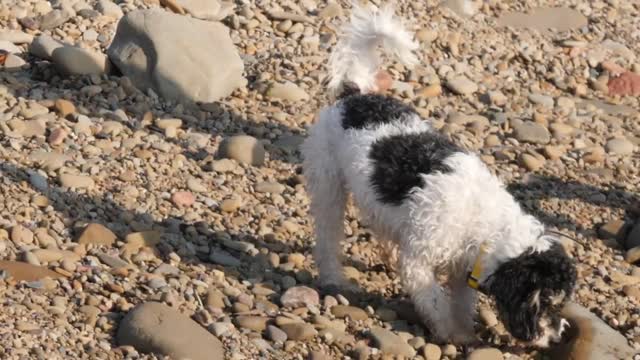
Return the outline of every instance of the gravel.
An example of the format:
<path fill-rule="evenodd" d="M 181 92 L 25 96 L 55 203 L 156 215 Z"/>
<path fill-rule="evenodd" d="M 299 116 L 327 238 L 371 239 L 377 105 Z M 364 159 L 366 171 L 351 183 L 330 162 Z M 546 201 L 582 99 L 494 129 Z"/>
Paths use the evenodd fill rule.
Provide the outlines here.
<path fill-rule="evenodd" d="M 224 353 L 228 359 L 386 358 L 398 353 L 414 358 L 437 359 L 490 358 L 539 359 L 540 352 L 518 347 L 504 331 L 489 300 L 481 295 L 477 331 L 482 345 L 472 352 L 452 344 L 434 344 L 428 329 L 420 323 L 394 271 L 388 269 L 375 241 L 350 205 L 346 222 L 347 241 L 342 246 L 350 265 L 344 272 L 360 286 L 361 292 L 330 295 L 318 286 L 312 254 L 312 232 L 299 148 L 317 114 L 328 101 L 324 83 L 328 51 L 335 45 L 337 26 L 349 18 L 349 1 L 263 1 L 225 2 L 192 0 L 130 1 L 7 0 L 0 3 L 0 48 L 11 51 L 0 70 L 0 289 L 1 307 L 0 358 L 155 359 L 168 354 L 186 357 Z M 398 1 L 396 8 L 418 34 L 422 64 L 411 71 L 394 63 L 385 68 L 393 82 L 388 91 L 408 104 L 463 147 L 476 152 L 505 181 L 526 210 L 569 237 L 564 243 L 578 263 L 579 276 L 575 299 L 592 328 L 640 351 L 639 285 L 640 149 L 638 8 L 625 1 L 579 2 L 484 2 L 466 8 L 463 2 Z M 144 35 L 118 32 L 118 21 L 151 11 L 173 23 L 155 22 Z M 167 326 L 145 328 L 146 338 L 121 329 L 146 326 L 155 316 L 167 316 Z M 147 49 L 147 53 L 126 57 L 127 43 Z M 148 304 L 162 304 L 158 308 L 131 324 Z M 160 51 L 162 68 L 149 68 L 155 59 L 149 49 Z M 607 347 L 597 343 L 593 354 Z"/>

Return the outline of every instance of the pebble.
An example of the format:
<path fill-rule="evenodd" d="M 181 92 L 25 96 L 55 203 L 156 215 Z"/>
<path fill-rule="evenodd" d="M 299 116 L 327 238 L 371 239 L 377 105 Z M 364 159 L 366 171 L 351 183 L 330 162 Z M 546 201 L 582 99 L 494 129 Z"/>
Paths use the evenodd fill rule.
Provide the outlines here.
<path fill-rule="evenodd" d="M 296 341 L 302 341 L 307 340 L 314 337 L 318 334 L 317 330 L 311 325 L 306 323 L 292 323 L 288 324 L 283 324 L 279 326 L 282 331 L 286 334 L 288 339 Z"/>
<path fill-rule="evenodd" d="M 171 199 L 171 200 L 174 204 L 175 205 L 179 207 L 189 207 L 193 205 L 195 203 L 196 199 L 194 195 L 190 192 L 184 191 L 179 191 L 172 194 Z"/>
<path fill-rule="evenodd" d="M 634 149 L 634 144 L 624 138 L 615 138 L 607 141 L 605 148 L 608 153 L 613 153 L 617 155 L 628 155 L 632 153 Z"/>
<path fill-rule="evenodd" d="M 638 246 L 628 250 L 625 255 L 625 259 L 628 263 L 633 264 L 640 262 L 640 246 Z"/>
<path fill-rule="evenodd" d="M 284 331 L 277 327 L 272 325 L 268 325 L 266 329 L 266 336 L 273 341 L 277 343 L 282 343 L 286 342 L 288 338 L 286 333 Z"/>
<path fill-rule="evenodd" d="M 241 163 L 250 164 L 256 166 L 260 166 L 264 164 L 266 152 L 262 143 L 252 136 L 240 135 L 226 139 L 220 146 L 219 152 L 221 156 L 235 160 Z"/>
<path fill-rule="evenodd" d="M 391 355 L 396 355 L 410 358 L 416 355 L 416 351 L 410 345 L 397 335 L 381 327 L 375 327 L 370 330 L 370 335 L 374 342 L 376 347 L 380 349 L 383 353 Z"/>
<path fill-rule="evenodd" d="M 64 187 L 79 189 L 88 188 L 93 188 L 95 185 L 95 181 L 91 177 L 83 175 L 61 174 L 59 178 L 60 184 Z"/>
<path fill-rule="evenodd" d="M 267 322 L 269 321 L 269 317 L 255 316 L 239 316 L 235 319 L 237 326 L 242 328 L 260 332 L 264 331 L 267 327 Z"/>
<path fill-rule="evenodd" d="M 361 320 L 365 320 L 368 318 L 368 314 L 363 310 L 359 308 L 353 306 L 343 305 L 336 305 L 331 308 L 331 312 L 335 317 L 340 318 L 349 318 L 356 321 Z"/>
<path fill-rule="evenodd" d="M 297 85 L 291 82 L 286 82 L 284 83 L 275 83 L 271 85 L 267 91 L 266 95 L 271 98 L 296 102 L 301 101 L 308 100 L 309 96 L 306 92 Z"/>
<path fill-rule="evenodd" d="M 124 15 L 122 9 L 116 4 L 109 0 L 99 0 L 96 5 L 96 10 L 105 16 L 117 19 L 121 18 Z"/>
<path fill-rule="evenodd" d="M 478 86 L 473 82 L 466 77 L 460 76 L 449 80 L 445 83 L 448 88 L 455 93 L 459 95 L 469 95 L 474 93 L 478 91 Z"/>
<path fill-rule="evenodd" d="M 493 348 L 485 348 L 481 349 L 477 349 L 470 353 L 468 359 L 471 360 L 501 360 L 504 358 L 502 353 L 500 350 Z"/>
<path fill-rule="evenodd" d="M 103 54 L 96 53 L 85 49 L 71 46 L 62 46 L 53 50 L 51 58 L 59 71 L 66 75 L 99 75 L 109 71 L 109 65 L 107 57 Z"/>
<path fill-rule="evenodd" d="M 291 287 L 281 296 L 280 301 L 283 307 L 293 308 L 314 306 L 318 306 L 320 303 L 319 295 L 317 291 L 308 287 L 304 286 L 299 286 L 297 287 Z"/>
<path fill-rule="evenodd" d="M 51 60 L 55 50 L 64 46 L 62 43 L 54 39 L 50 36 L 46 34 L 41 34 L 34 38 L 33 42 L 30 44 L 29 51 L 31 54 L 39 58 L 47 60 Z"/>
<path fill-rule="evenodd" d="M 520 141 L 536 144 L 546 144 L 550 142 L 550 134 L 548 130 L 542 125 L 534 122 L 527 121 L 522 123 L 515 126 L 514 127 L 515 138 Z"/>
<path fill-rule="evenodd" d="M 169 307 L 160 303 L 148 302 L 136 306 L 121 321 L 116 334 L 116 340 L 119 345 L 129 345 L 144 353 L 154 353 L 173 358 L 187 358 L 195 360 L 202 360 L 214 358 L 223 358 L 224 350 L 221 342 L 197 323 L 188 317 Z"/>
<path fill-rule="evenodd" d="M 422 356 L 423 356 L 425 360 L 440 360 L 442 356 L 442 351 L 439 346 L 429 343 L 423 347 L 422 352 Z"/>
<path fill-rule="evenodd" d="M 116 235 L 113 232 L 103 225 L 95 223 L 93 223 L 86 226 L 86 227 L 76 241 L 80 244 L 86 244 L 101 245 L 110 246 L 114 244 L 117 239 Z"/>

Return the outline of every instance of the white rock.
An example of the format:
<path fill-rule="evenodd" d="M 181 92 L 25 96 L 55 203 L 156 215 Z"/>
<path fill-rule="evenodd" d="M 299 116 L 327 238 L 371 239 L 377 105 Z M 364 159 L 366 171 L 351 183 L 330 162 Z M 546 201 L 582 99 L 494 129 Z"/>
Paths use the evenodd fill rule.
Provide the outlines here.
<path fill-rule="evenodd" d="M 11 42 L 6 40 L 0 40 L 0 50 L 2 50 L 6 51 L 10 53 L 23 53 L 22 49 Z"/>
<path fill-rule="evenodd" d="M 99 0 L 96 6 L 96 10 L 97 10 L 104 15 L 115 19 L 119 19 L 124 15 L 122 9 L 116 4 L 109 0 Z"/>
<path fill-rule="evenodd" d="M 54 50 L 52 54 L 52 59 L 58 70 L 64 74 L 69 75 L 83 75 L 102 74 L 108 72 L 109 68 L 108 58 L 103 54 L 90 51 L 82 48 L 70 46 L 63 46 Z"/>
<path fill-rule="evenodd" d="M 50 36 L 46 34 L 41 34 L 34 39 L 29 48 L 29 52 L 33 55 L 41 59 L 50 60 L 55 49 L 65 46 L 64 44 L 54 39 Z"/>
<path fill-rule="evenodd" d="M 33 40 L 33 35 L 25 33 L 25 32 L 17 30 L 7 30 L 3 31 L 0 31 L 0 40 L 8 41 L 12 43 L 17 44 L 31 43 Z"/>

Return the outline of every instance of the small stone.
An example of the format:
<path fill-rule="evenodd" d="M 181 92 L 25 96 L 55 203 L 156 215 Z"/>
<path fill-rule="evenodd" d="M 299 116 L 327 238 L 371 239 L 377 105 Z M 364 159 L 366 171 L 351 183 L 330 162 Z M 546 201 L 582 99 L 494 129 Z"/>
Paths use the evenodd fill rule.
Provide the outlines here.
<path fill-rule="evenodd" d="M 516 139 L 520 141 L 537 144 L 545 144 L 549 143 L 550 139 L 550 134 L 548 130 L 542 125 L 531 121 L 527 121 L 517 125 L 513 127 Z"/>
<path fill-rule="evenodd" d="M 628 155 L 633 153 L 634 148 L 634 144 L 625 138 L 614 138 L 607 141 L 605 148 L 608 153 L 613 153 L 617 155 Z"/>
<path fill-rule="evenodd" d="M 271 98 L 296 102 L 310 99 L 309 98 L 309 95 L 302 89 L 297 85 L 291 82 L 286 82 L 284 83 L 275 83 L 271 85 L 267 91 L 266 95 Z"/>
<path fill-rule="evenodd" d="M 64 141 L 67 136 L 68 136 L 68 133 L 65 129 L 61 128 L 57 128 L 51 132 L 47 139 L 47 141 L 50 145 L 55 146 L 61 145 Z"/>
<path fill-rule="evenodd" d="M 254 186 L 256 192 L 261 193 L 281 194 L 285 191 L 285 186 L 279 183 L 275 182 L 261 182 L 257 184 Z"/>
<path fill-rule="evenodd" d="M 171 200 L 174 204 L 175 205 L 179 207 L 189 207 L 193 205 L 195 203 L 196 199 L 194 195 L 190 192 L 184 191 L 179 191 L 171 195 Z"/>
<path fill-rule="evenodd" d="M 256 166 L 260 166 L 264 164 L 265 158 L 265 150 L 263 144 L 254 137 L 243 135 L 239 135 L 224 140 L 220 146 L 219 153 L 220 156 L 235 160 L 239 162 Z"/>
<path fill-rule="evenodd" d="M 370 334 L 374 342 L 376 347 L 380 349 L 383 353 L 391 355 L 396 355 L 411 358 L 416 355 L 416 351 L 400 337 L 390 331 L 380 327 L 375 327 L 370 330 Z"/>
<path fill-rule="evenodd" d="M 37 281 L 48 277 L 55 279 L 63 276 L 44 267 L 36 266 L 23 262 L 0 260 L 0 270 L 6 271 L 9 277 L 12 277 L 16 281 Z"/>
<path fill-rule="evenodd" d="M 544 165 L 544 159 L 541 159 L 537 157 L 527 153 L 524 153 L 520 155 L 520 162 L 527 170 L 532 171 L 536 171 L 543 167 Z"/>
<path fill-rule="evenodd" d="M 439 346 L 429 343 L 423 347 L 422 351 L 422 355 L 425 359 L 426 360 L 440 360 L 442 355 L 442 351 Z"/>
<path fill-rule="evenodd" d="M 39 26 L 40 30 L 50 30 L 59 27 L 70 19 L 71 15 L 67 10 L 61 10 L 57 9 L 49 12 L 43 16 L 40 20 L 40 24 Z"/>
<path fill-rule="evenodd" d="M 622 241 L 626 235 L 627 227 L 624 221 L 619 219 L 614 219 L 601 226 L 598 230 L 598 236 L 602 239 L 615 239 L 619 241 Z"/>
<path fill-rule="evenodd" d="M 281 296 L 280 301 L 283 307 L 296 308 L 306 306 L 316 306 L 320 303 L 318 291 L 305 286 L 299 286 L 290 288 Z"/>
<path fill-rule="evenodd" d="M 59 48 L 64 46 L 64 44 L 54 39 L 50 36 L 46 34 L 41 34 L 35 38 L 33 42 L 30 44 L 29 51 L 31 54 L 41 59 L 51 60 L 54 51 Z"/>
<path fill-rule="evenodd" d="M 90 176 L 67 174 L 61 174 L 59 180 L 60 178 L 60 184 L 64 187 L 80 189 L 85 188 L 93 188 L 95 184 L 94 180 Z"/>
<path fill-rule="evenodd" d="M 270 319 L 268 317 L 256 316 L 238 316 L 236 319 L 236 325 L 242 328 L 260 332 L 264 331 L 267 327 L 267 323 Z"/>
<path fill-rule="evenodd" d="M 497 325 L 498 324 L 498 320 L 496 315 L 495 314 L 491 309 L 486 307 L 482 307 L 479 311 L 479 314 L 480 318 L 484 324 L 488 327 L 493 327 Z"/>
<path fill-rule="evenodd" d="M 640 287 L 636 286 L 627 285 L 622 288 L 622 290 L 626 296 L 640 300 Z"/>
<path fill-rule="evenodd" d="M 99 0 L 96 6 L 96 10 L 103 14 L 105 16 L 110 17 L 114 19 L 119 19 L 124 15 L 122 9 L 116 4 L 109 0 Z"/>
<path fill-rule="evenodd" d="M 110 230 L 103 225 L 95 223 L 91 223 L 86 227 L 76 241 L 80 244 L 90 244 L 97 245 L 110 246 L 114 244 L 118 237 Z"/>
<path fill-rule="evenodd" d="M 64 46 L 55 49 L 52 54 L 52 59 L 58 70 L 66 75 L 99 75 L 108 72 L 109 68 L 108 58 L 103 54 L 96 53 L 82 48 L 70 46 Z"/>
<path fill-rule="evenodd" d="M 112 256 L 108 254 L 101 252 L 97 254 L 97 255 L 101 262 L 113 268 L 121 268 L 129 266 L 129 265 L 130 264 L 116 256 Z"/>
<path fill-rule="evenodd" d="M 461 76 L 448 80 L 446 83 L 447 88 L 448 88 L 455 93 L 459 95 L 467 95 L 475 93 L 478 89 L 477 85 L 466 77 Z"/>
<path fill-rule="evenodd" d="M 193 320 L 177 311 L 160 303 L 148 302 L 139 305 L 132 309 L 120 323 L 117 331 L 116 340 L 119 345 L 131 345 L 139 352 L 156 354 L 178 359 L 204 360 L 213 359 L 222 359 L 224 355 L 224 350 L 221 342 L 210 333 Z"/>
<path fill-rule="evenodd" d="M 418 90 L 417 96 L 427 98 L 431 98 L 439 96 L 442 94 L 442 89 L 441 85 L 437 84 L 433 84 L 425 87 L 419 91 Z"/>
<path fill-rule="evenodd" d="M 349 318 L 356 321 L 361 320 L 366 320 L 368 317 L 367 313 L 363 310 L 359 308 L 353 306 L 343 305 L 336 305 L 331 308 L 331 312 L 335 317 L 340 318 Z"/>
<path fill-rule="evenodd" d="M 381 307 L 377 309 L 376 310 L 376 315 L 384 322 L 391 322 L 397 320 L 398 316 L 396 312 L 392 309 Z"/>
<path fill-rule="evenodd" d="M 32 231 L 28 229 L 21 225 L 17 225 L 11 228 L 10 240 L 17 244 L 29 244 L 33 243 L 34 239 L 34 235 Z"/>
<path fill-rule="evenodd" d="M 283 324 L 279 326 L 282 331 L 286 334 L 288 339 L 296 341 L 301 341 L 309 339 L 315 337 L 318 333 L 316 329 L 312 325 L 305 323 L 292 323 L 288 324 Z"/>
<path fill-rule="evenodd" d="M 335 1 L 331 0 L 329 1 L 328 1 L 326 6 L 318 13 L 318 16 L 323 19 L 329 19 L 341 16 L 343 12 L 343 10 L 340 4 Z"/>
<path fill-rule="evenodd" d="M 284 343 L 287 339 L 287 334 L 283 331 L 277 327 L 272 325 L 269 325 L 266 330 L 266 336 L 271 340 L 277 343 Z"/>
<path fill-rule="evenodd" d="M 76 112 L 76 108 L 74 104 L 70 101 L 63 99 L 58 99 L 54 101 L 54 106 L 56 110 L 61 117 L 65 118 L 69 115 L 73 114 Z"/>
<path fill-rule="evenodd" d="M 548 108 L 553 108 L 554 106 L 554 100 L 551 96 L 547 96 L 540 94 L 529 94 L 528 99 L 533 103 Z"/>
<path fill-rule="evenodd" d="M 214 263 L 224 266 L 229 266 L 236 267 L 241 265 L 241 261 L 230 254 L 221 250 L 213 250 L 209 256 L 209 260 Z"/>
<path fill-rule="evenodd" d="M 497 349 L 493 348 L 484 348 L 475 350 L 469 355 L 468 360 L 503 360 L 503 355 L 501 351 Z"/>
<path fill-rule="evenodd" d="M 632 72 L 627 71 L 620 75 L 609 80 L 608 85 L 609 95 L 625 96 L 627 95 L 636 96 L 640 95 L 640 75 Z"/>
<path fill-rule="evenodd" d="M 628 250 L 625 255 L 625 259 L 628 263 L 633 264 L 640 262 L 640 246 L 636 247 L 635 247 Z"/>
<path fill-rule="evenodd" d="M 242 203 L 240 199 L 234 198 L 230 198 L 232 199 L 226 199 L 220 204 L 220 208 L 223 212 L 230 213 L 237 211 L 242 205 Z"/>
<path fill-rule="evenodd" d="M 161 236 L 160 232 L 156 231 L 145 231 L 143 232 L 137 232 L 128 234 L 125 238 L 125 243 L 129 244 L 135 248 L 148 247 L 155 247 L 161 240 Z"/>

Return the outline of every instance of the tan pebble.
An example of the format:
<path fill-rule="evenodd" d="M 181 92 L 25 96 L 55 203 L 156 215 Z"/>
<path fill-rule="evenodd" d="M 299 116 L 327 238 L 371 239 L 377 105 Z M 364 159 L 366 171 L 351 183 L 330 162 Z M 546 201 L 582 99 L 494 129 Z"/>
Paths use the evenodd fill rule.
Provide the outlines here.
<path fill-rule="evenodd" d="M 50 145 L 55 146 L 59 145 L 63 143 L 68 134 L 68 133 L 65 129 L 61 128 L 56 128 L 56 129 L 52 131 L 47 139 L 47 141 Z"/>
<path fill-rule="evenodd" d="M 427 98 L 431 98 L 439 96 L 442 94 L 442 89 L 441 85 L 437 84 L 433 84 L 425 87 L 419 91 L 418 90 L 417 96 Z"/>
<path fill-rule="evenodd" d="M 63 99 L 57 99 L 54 104 L 56 110 L 61 117 L 65 117 L 76 112 L 76 108 L 74 104 L 71 102 L 67 100 Z"/>

